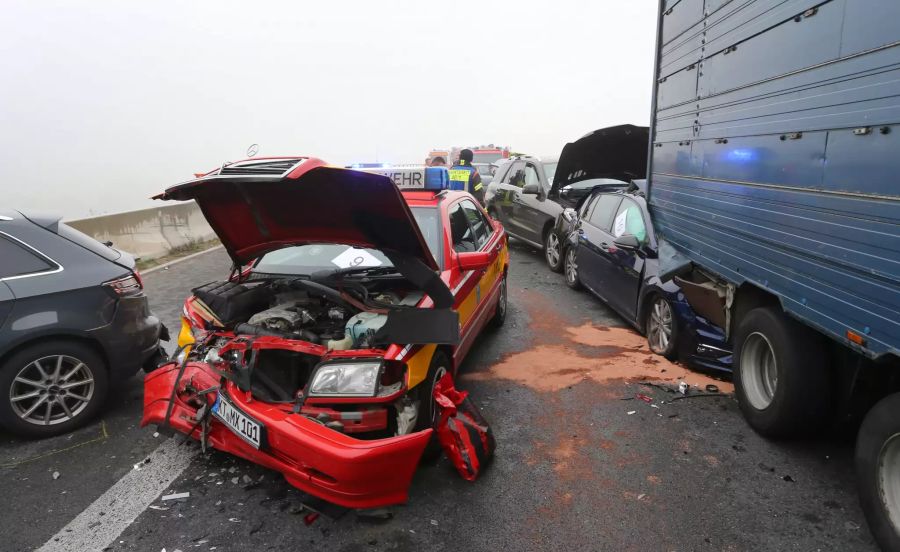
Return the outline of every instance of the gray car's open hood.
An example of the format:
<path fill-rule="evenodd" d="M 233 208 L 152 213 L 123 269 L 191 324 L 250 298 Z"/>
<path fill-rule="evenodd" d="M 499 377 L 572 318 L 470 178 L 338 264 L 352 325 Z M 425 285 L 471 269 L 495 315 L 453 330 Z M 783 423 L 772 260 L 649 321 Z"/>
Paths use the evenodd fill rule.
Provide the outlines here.
<path fill-rule="evenodd" d="M 627 182 L 646 177 L 649 134 L 649 127 L 629 125 L 620 125 L 596 130 L 566 145 L 562 150 L 549 195 L 553 198 L 558 196 L 559 190 L 567 184 L 591 178 L 612 178 Z"/>

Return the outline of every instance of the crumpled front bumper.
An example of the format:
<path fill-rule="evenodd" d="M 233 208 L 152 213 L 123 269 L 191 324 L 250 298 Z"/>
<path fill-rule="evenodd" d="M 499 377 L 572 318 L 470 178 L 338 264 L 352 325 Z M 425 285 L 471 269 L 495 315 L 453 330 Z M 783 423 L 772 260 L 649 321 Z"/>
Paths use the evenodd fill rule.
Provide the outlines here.
<path fill-rule="evenodd" d="M 212 447 L 235 455 L 282 473 L 290 484 L 309 494 L 348 508 L 374 508 L 406 502 L 412 477 L 432 433 L 431 429 L 407 435 L 377 440 L 358 440 L 326 427 L 301 415 L 289 413 L 274 405 L 247 398 L 245 394 L 229 383 L 226 387 L 229 400 L 243 412 L 264 426 L 265 440 L 262 449 L 258 450 L 237 435 L 215 417 L 209 419 L 208 443 Z M 178 374 L 178 365 L 169 364 L 145 376 L 144 409 L 142 425 L 163 424 Z M 169 421 L 173 429 L 199 439 L 200 431 L 195 420 L 196 409 L 176 396 Z M 218 377 L 205 363 L 188 363 L 180 381 L 193 381 L 196 388 L 201 389 L 217 385 Z M 215 393 L 211 393 L 208 400 L 211 407 Z"/>

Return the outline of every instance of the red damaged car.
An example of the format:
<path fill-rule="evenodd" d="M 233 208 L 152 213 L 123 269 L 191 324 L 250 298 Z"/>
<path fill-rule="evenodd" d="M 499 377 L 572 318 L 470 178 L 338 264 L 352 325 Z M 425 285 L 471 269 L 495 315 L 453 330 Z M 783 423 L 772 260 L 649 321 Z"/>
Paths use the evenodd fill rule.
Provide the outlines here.
<path fill-rule="evenodd" d="M 224 245 L 236 268 L 227 279 L 198 286 L 185 303 L 177 359 L 146 376 L 143 422 L 190 435 L 204 444 L 281 472 L 290 484 L 316 497 L 348 508 L 371 508 L 405 502 L 412 475 L 426 449 L 438 451 L 433 433 L 438 411 L 433 399 L 436 382 L 459 365 L 480 331 L 488 324 L 502 324 L 506 314 L 507 237 L 501 225 L 486 216 L 469 193 L 446 191 L 446 168 L 383 170 L 377 174 L 331 167 L 316 158 L 246 159 L 170 188 L 157 199 L 195 200 Z"/>

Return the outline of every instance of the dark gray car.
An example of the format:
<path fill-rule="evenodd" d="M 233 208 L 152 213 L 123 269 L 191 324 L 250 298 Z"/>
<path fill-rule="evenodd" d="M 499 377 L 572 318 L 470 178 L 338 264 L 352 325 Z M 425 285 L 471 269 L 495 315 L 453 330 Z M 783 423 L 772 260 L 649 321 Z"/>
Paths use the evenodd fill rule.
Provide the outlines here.
<path fill-rule="evenodd" d="M 66 432 L 88 421 L 103 404 L 110 385 L 130 377 L 143 366 L 154 368 L 160 356 L 159 338 L 168 338 L 165 329 L 150 311 L 141 280 L 131 256 L 101 243 L 60 222 L 58 217 L 26 216 L 16 211 L 0 211 L 0 425 L 17 435 L 48 436 Z"/>
<path fill-rule="evenodd" d="M 561 237 L 554 232 L 557 219 L 566 207 L 574 207 L 579 199 L 598 186 L 609 188 L 625 188 L 629 180 L 645 177 L 648 142 L 648 128 L 629 125 L 620 125 L 594 131 L 565 146 L 559 158 L 517 157 L 499 167 L 485 194 L 485 205 L 490 215 L 501 221 L 510 235 L 543 249 L 548 266 L 555 271 L 562 270 Z"/>

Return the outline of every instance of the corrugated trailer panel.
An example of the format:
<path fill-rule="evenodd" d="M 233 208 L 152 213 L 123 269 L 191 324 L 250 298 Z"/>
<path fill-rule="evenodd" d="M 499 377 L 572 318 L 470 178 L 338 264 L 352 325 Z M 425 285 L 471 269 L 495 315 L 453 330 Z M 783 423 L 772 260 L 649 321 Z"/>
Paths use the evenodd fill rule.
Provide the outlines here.
<path fill-rule="evenodd" d="M 739 285 L 748 281 L 778 295 L 787 311 L 845 344 L 848 329 L 867 336 L 867 355 L 900 354 L 900 24 L 900 0 L 706 0 L 705 5 L 681 2 L 660 2 L 662 24 L 651 154 L 650 198 L 656 226 L 661 234 L 696 263 Z"/>

